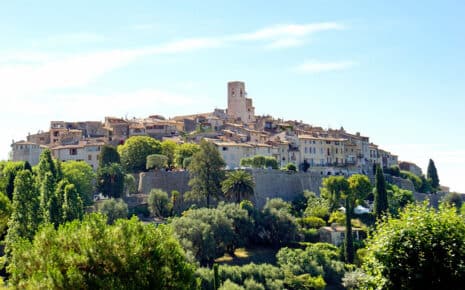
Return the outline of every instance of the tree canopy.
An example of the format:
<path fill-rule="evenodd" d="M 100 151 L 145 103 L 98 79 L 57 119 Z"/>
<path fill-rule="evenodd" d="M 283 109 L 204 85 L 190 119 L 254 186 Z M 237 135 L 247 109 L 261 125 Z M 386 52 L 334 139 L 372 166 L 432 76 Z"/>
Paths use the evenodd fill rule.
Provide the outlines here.
<path fill-rule="evenodd" d="M 92 204 L 92 198 L 95 191 L 95 183 L 96 175 L 91 166 L 83 161 L 67 161 L 62 164 L 63 175 L 70 183 L 74 184 L 79 195 L 86 206 Z"/>
<path fill-rule="evenodd" d="M 117 150 L 114 146 L 109 145 L 105 145 L 101 147 L 101 150 L 99 156 L 99 167 L 107 166 L 108 165 L 112 163 L 120 163 L 120 156 Z"/>
<path fill-rule="evenodd" d="M 430 179 L 431 181 L 431 185 L 433 188 L 434 189 L 438 189 L 440 184 L 440 182 L 435 164 L 433 160 L 431 159 L 430 159 L 428 164 L 427 171 L 427 179 Z"/>
<path fill-rule="evenodd" d="M 123 167 L 126 171 L 131 172 L 146 171 L 146 159 L 148 155 L 161 153 L 161 146 L 160 142 L 148 136 L 133 136 L 126 140 L 124 144 L 118 146 L 117 150 L 120 155 L 121 163 Z"/>
<path fill-rule="evenodd" d="M 390 218 L 381 222 L 372 236 L 367 241 L 367 254 L 364 259 L 363 269 L 370 275 L 370 286 L 379 289 L 462 289 L 465 284 L 465 233 L 465 220 L 456 211 L 454 207 L 441 206 L 438 211 L 425 205 L 409 205 L 400 214 L 399 218 Z"/>
<path fill-rule="evenodd" d="M 254 192 L 254 186 L 255 186 L 253 178 L 251 174 L 245 171 L 241 170 L 237 170 L 228 172 L 226 179 L 222 183 L 222 190 L 226 197 L 238 203 L 244 198 L 250 197 Z"/>
<path fill-rule="evenodd" d="M 37 234 L 32 241 L 22 240 L 16 243 L 12 258 L 7 270 L 10 274 L 10 283 L 14 286 L 20 288 L 43 289 L 96 289 L 100 288 L 111 289 L 192 289 L 195 282 L 193 277 L 194 267 L 187 261 L 184 253 L 168 227 L 161 225 L 156 228 L 151 224 L 144 225 L 135 218 L 128 220 L 119 220 L 113 225 L 107 225 L 106 216 L 93 214 L 85 217 L 82 222 L 77 220 L 66 224 L 56 229 L 51 225 L 43 227 Z"/>
<path fill-rule="evenodd" d="M 191 163 L 188 168 L 190 176 L 189 186 L 191 186 L 193 195 L 199 197 L 206 198 L 207 207 L 209 207 L 212 198 L 218 199 L 222 194 L 221 183 L 223 180 L 225 175 L 223 170 L 226 164 L 214 144 L 206 141 L 202 140 L 200 144 L 200 151 L 199 151 L 193 155 Z"/>

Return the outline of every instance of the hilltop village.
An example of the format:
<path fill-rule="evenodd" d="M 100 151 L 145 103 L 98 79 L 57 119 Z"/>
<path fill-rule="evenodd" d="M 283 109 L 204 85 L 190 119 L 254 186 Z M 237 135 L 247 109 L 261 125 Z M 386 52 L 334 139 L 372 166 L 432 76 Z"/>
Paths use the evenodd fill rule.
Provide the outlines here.
<path fill-rule="evenodd" d="M 336 129 L 325 129 L 302 122 L 278 119 L 269 116 L 256 116 L 252 99 L 248 98 L 244 81 L 232 81 L 227 84 L 227 109 L 216 109 L 212 112 L 174 117 L 168 119 L 159 115 L 152 115 L 146 118 L 126 119 L 106 116 L 104 122 L 96 121 L 73 122 L 65 121 L 51 121 L 49 130 L 28 135 L 26 141 L 13 142 L 9 160 L 18 161 L 27 161 L 32 165 L 37 164 L 43 148 L 50 148 L 55 158 L 62 161 L 79 160 L 87 162 L 92 168 L 97 169 L 99 152 L 102 145 L 106 144 L 117 145 L 122 144 L 131 136 L 147 135 L 159 140 L 173 140 L 179 143 L 188 142 L 197 143 L 204 139 L 215 144 L 225 161 L 229 169 L 240 167 L 240 160 L 258 155 L 275 157 L 281 167 L 293 163 L 297 168 L 319 173 L 323 175 L 349 175 L 355 173 L 372 174 L 373 164 L 380 164 L 385 168 L 399 164 L 401 169 L 410 171 L 418 175 L 422 175 L 421 168 L 410 162 L 399 162 L 397 156 L 370 142 L 369 137 L 356 133 L 345 132 L 344 128 Z"/>

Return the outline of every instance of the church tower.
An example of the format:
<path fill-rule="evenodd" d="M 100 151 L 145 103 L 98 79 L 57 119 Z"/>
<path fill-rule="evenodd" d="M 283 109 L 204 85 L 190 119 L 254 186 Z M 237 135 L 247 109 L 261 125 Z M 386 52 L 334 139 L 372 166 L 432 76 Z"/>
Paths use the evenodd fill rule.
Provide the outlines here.
<path fill-rule="evenodd" d="M 233 81 L 228 83 L 228 106 L 227 113 L 229 117 L 234 119 L 238 119 L 245 123 L 255 122 L 255 113 L 254 108 L 252 103 L 252 99 L 246 98 L 247 94 L 245 88 L 245 83 L 240 81 Z"/>

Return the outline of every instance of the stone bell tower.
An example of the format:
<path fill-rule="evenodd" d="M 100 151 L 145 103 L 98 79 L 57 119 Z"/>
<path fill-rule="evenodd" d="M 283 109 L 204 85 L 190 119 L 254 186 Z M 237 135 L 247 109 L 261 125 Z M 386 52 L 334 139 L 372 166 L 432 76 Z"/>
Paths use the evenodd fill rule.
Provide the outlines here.
<path fill-rule="evenodd" d="M 245 83 L 240 81 L 233 81 L 228 83 L 228 106 L 227 111 L 228 117 L 232 118 L 236 120 L 238 119 L 245 123 L 255 122 L 255 108 L 253 107 L 252 98 L 247 98 L 247 94 L 245 88 Z"/>

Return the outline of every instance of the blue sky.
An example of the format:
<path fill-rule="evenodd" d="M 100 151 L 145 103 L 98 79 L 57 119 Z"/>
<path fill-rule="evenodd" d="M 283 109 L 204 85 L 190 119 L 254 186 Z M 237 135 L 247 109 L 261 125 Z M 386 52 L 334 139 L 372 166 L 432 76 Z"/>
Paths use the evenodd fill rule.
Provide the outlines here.
<path fill-rule="evenodd" d="M 352 132 L 359 131 L 381 147 L 399 155 L 401 160 L 411 160 L 425 169 L 429 158 L 435 160 L 442 183 L 458 191 L 465 192 L 461 173 L 465 164 L 465 84 L 464 80 L 465 56 L 465 1 L 324 1 L 207 1 L 166 1 L 79 1 L 73 4 L 62 1 L 3 1 L 0 6 L 0 95 L 2 100 L 0 158 L 6 158 L 12 140 L 24 139 L 27 134 L 47 129 L 51 120 L 102 120 L 106 115 L 143 117 L 153 113 L 169 116 L 208 111 L 226 107 L 226 81 L 243 80 L 259 114 L 298 120 L 325 127 L 337 128 L 341 126 Z"/>

